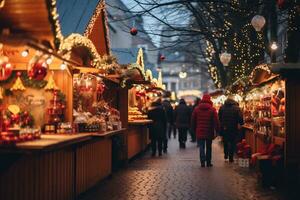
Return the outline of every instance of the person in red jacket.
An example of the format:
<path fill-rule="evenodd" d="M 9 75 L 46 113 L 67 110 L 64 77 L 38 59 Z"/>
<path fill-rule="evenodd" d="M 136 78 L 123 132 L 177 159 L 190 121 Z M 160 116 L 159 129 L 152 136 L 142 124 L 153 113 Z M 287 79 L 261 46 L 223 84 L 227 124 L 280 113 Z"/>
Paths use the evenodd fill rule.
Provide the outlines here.
<path fill-rule="evenodd" d="M 201 167 L 205 167 L 205 161 L 207 167 L 211 167 L 212 165 L 211 161 L 212 145 L 212 140 L 213 140 L 215 136 L 215 132 L 218 133 L 220 129 L 220 125 L 218 117 L 216 110 L 213 106 L 210 95 L 206 94 L 204 94 L 202 99 L 199 104 L 194 110 L 192 114 L 192 126 L 196 133 L 196 136 L 199 147 L 200 153 L 200 157 Z"/>

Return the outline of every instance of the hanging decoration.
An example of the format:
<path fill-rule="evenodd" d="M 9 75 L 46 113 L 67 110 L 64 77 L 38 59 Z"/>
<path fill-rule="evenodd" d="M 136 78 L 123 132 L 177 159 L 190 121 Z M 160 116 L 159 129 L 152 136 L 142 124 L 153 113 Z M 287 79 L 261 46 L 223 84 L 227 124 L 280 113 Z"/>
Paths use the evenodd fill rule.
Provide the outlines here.
<path fill-rule="evenodd" d="M 21 75 L 21 74 L 19 71 L 17 74 L 17 78 L 15 82 L 11 88 L 9 89 L 12 91 L 22 91 L 26 90 L 26 89 L 23 84 L 20 77 Z"/>
<path fill-rule="evenodd" d="M 28 68 L 27 71 L 29 77 L 35 80 L 43 80 L 47 74 L 48 69 L 48 65 L 46 61 L 42 58 L 42 54 L 41 56 L 39 53 L 33 57 L 29 62 Z"/>
<path fill-rule="evenodd" d="M 138 34 L 138 32 L 137 28 L 133 27 L 130 29 L 130 34 L 134 36 Z"/>
<path fill-rule="evenodd" d="M 49 102 L 51 102 L 50 106 L 48 109 L 49 120 L 49 124 L 56 124 L 64 121 L 64 114 L 66 106 L 65 97 L 65 95 L 60 91 L 53 91 L 53 99 Z"/>
<path fill-rule="evenodd" d="M 226 52 L 223 52 L 220 56 L 220 60 L 223 65 L 224 66 L 228 66 L 230 61 L 231 61 L 231 54 Z"/>
<path fill-rule="evenodd" d="M 264 26 L 266 22 L 266 21 L 264 17 L 260 15 L 256 15 L 252 18 L 251 23 L 252 25 L 257 32 L 261 31 Z"/>
<path fill-rule="evenodd" d="M 11 75 L 13 70 L 12 71 L 12 66 L 10 62 L 9 61 L 8 57 L 3 55 L 3 44 L 0 43 L 0 81 L 4 81 L 8 79 Z"/>
<path fill-rule="evenodd" d="M 53 77 L 54 72 L 52 71 L 51 75 L 49 77 L 48 82 L 44 89 L 46 90 L 50 90 L 48 91 L 53 90 L 58 90 L 59 89 L 56 84 Z"/>
<path fill-rule="evenodd" d="M 160 60 L 163 61 L 165 60 L 165 56 L 164 55 L 160 55 Z"/>

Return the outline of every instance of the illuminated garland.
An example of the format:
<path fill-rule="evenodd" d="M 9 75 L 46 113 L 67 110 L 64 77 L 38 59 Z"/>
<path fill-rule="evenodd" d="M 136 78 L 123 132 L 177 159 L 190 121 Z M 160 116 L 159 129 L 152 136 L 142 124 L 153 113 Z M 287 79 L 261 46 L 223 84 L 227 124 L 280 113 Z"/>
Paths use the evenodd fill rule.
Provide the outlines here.
<path fill-rule="evenodd" d="M 258 70 L 262 70 L 265 71 L 269 74 L 270 74 L 272 73 L 269 65 L 267 64 L 262 64 L 257 66 L 256 66 L 252 72 L 249 77 L 250 80 L 253 80 L 255 74 Z"/>
<path fill-rule="evenodd" d="M 109 49 L 108 53 L 110 53 L 110 48 L 111 50 L 110 46 L 111 48 L 109 33 L 110 35 L 109 30 L 108 23 L 108 19 L 107 10 L 105 9 L 103 9 L 104 18 L 105 30 L 105 37 L 107 44 L 108 49 Z M 105 0 L 103 0 L 104 7 L 106 4 Z"/>
<path fill-rule="evenodd" d="M 104 18 L 104 22 L 105 30 L 104 30 L 106 34 L 104 34 L 105 36 L 105 41 L 106 39 L 108 49 L 110 49 L 110 45 L 109 34 L 108 20 L 107 13 L 105 7 L 105 0 L 102 1 L 100 0 L 97 6 L 91 19 L 90 20 L 88 25 L 84 33 L 84 36 L 89 37 L 92 31 L 97 19 L 101 13 L 102 12 L 103 12 Z M 109 54 L 110 52 L 108 51 L 107 53 Z"/>
<path fill-rule="evenodd" d="M 49 10 L 50 21 L 52 21 L 51 25 L 53 26 L 52 29 L 54 31 L 55 39 L 54 44 L 55 42 L 56 47 L 58 47 L 61 42 L 62 42 L 64 38 L 62 34 L 59 19 L 59 15 L 57 11 L 56 4 L 57 3 L 56 0 L 51 0 L 49 1 L 51 2 L 47 1 L 48 10 Z"/>
<path fill-rule="evenodd" d="M 98 53 L 92 41 L 89 39 L 88 38 L 76 33 L 73 33 L 66 38 L 64 39 L 59 48 L 59 52 L 64 54 L 64 58 L 66 59 L 70 59 L 71 55 L 71 52 L 72 48 L 82 46 L 87 47 L 92 57 L 92 66 L 96 68 L 102 69 L 106 69 L 106 67 L 102 65 L 100 65 L 101 57 Z"/>
<path fill-rule="evenodd" d="M 103 9 L 104 11 L 105 6 L 106 5 L 102 3 L 104 2 L 100 0 L 96 8 L 92 17 L 89 22 L 87 27 L 84 33 L 84 36 L 88 37 L 90 35 L 93 28 L 97 19 L 100 14 Z"/>
<path fill-rule="evenodd" d="M 143 53 L 143 49 L 141 48 L 140 47 L 138 53 L 136 63 L 137 64 L 141 67 L 141 69 L 143 72 L 144 74 L 145 70 L 144 60 Z"/>

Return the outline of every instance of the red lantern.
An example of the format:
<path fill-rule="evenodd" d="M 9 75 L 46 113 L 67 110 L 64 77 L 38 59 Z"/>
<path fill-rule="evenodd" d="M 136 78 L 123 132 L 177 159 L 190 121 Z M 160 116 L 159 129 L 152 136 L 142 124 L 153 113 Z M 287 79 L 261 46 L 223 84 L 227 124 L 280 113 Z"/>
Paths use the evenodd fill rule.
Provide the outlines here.
<path fill-rule="evenodd" d="M 0 81 L 2 81 L 6 80 L 11 76 L 12 72 L 12 66 L 10 62 L 9 64 L 7 57 L 2 56 L 1 58 L 0 56 Z M 2 59 L 3 58 L 5 59 Z"/>
<path fill-rule="evenodd" d="M 136 36 L 138 32 L 137 28 L 133 27 L 132 27 L 130 31 L 131 35 L 135 36 L 135 34 Z"/>
<path fill-rule="evenodd" d="M 165 60 L 165 56 L 163 55 L 161 55 L 160 58 L 161 61 Z"/>
<path fill-rule="evenodd" d="M 28 71 L 28 76 L 33 79 L 38 80 L 43 80 L 47 74 L 48 64 L 46 62 L 42 61 L 38 61 L 38 62 L 32 64 L 29 70 Z"/>

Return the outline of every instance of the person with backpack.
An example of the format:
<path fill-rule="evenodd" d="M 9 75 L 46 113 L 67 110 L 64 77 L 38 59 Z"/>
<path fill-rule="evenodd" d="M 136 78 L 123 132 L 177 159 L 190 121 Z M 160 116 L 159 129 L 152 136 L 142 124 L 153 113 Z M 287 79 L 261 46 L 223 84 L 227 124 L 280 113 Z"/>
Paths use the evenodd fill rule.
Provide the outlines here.
<path fill-rule="evenodd" d="M 211 167 L 213 166 L 211 161 L 212 159 L 212 141 L 215 137 L 216 133 L 218 133 L 220 129 L 220 126 L 218 116 L 216 110 L 213 106 L 210 95 L 208 94 L 204 94 L 202 99 L 194 110 L 192 114 L 192 119 L 191 121 L 193 130 L 195 131 L 200 153 L 200 159 L 201 167 L 205 167 L 205 162 L 207 167 Z"/>

